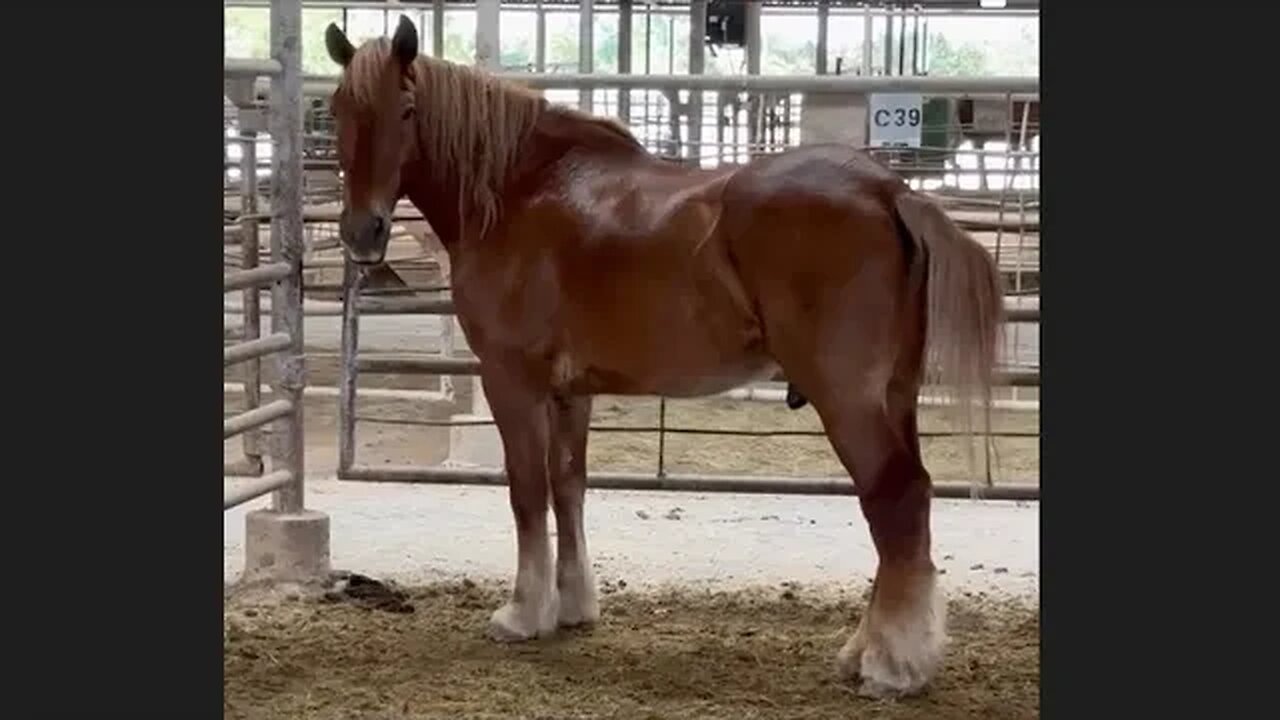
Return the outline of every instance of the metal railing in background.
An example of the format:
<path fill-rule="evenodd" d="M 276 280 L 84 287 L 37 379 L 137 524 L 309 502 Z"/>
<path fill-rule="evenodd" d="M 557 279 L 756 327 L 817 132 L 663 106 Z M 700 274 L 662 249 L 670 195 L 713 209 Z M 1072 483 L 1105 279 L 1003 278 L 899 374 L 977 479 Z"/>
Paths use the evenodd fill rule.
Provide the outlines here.
<path fill-rule="evenodd" d="M 224 440 L 244 434 L 245 467 L 239 480 L 231 478 L 224 492 L 224 510 L 272 492 L 272 510 L 292 514 L 304 512 L 304 460 L 302 399 L 305 382 L 302 307 L 302 85 L 300 57 L 296 48 L 301 4 L 298 0 L 276 0 L 271 5 L 272 38 L 280 56 L 267 60 L 224 59 L 225 94 L 236 107 L 241 153 L 241 220 L 224 228 L 224 236 L 240 235 L 241 269 L 224 273 L 224 292 L 243 292 L 243 331 L 241 341 L 224 347 L 224 365 L 245 364 L 245 410 L 224 420 Z M 259 196 L 256 149 L 261 132 L 269 132 L 273 145 L 270 191 L 270 262 L 259 265 Z M 273 401 L 262 405 L 259 390 L 263 357 L 274 358 Z M 271 333 L 262 336 L 260 325 L 259 289 L 265 286 L 271 290 Z M 257 100 L 253 81 L 262 76 L 270 78 L 270 98 L 265 107 Z M 269 469 L 264 467 L 261 429 L 270 424 Z"/>
<path fill-rule="evenodd" d="M 870 149 L 916 187 L 940 193 L 950 213 L 992 252 L 1010 287 L 1008 319 L 1016 347 L 1019 329 L 1039 322 L 1038 302 L 1026 296 L 1038 292 L 1039 248 L 1038 191 L 1039 153 L 1030 151 L 1030 139 L 1038 133 L 1038 124 L 1028 111 L 1040 92 L 1037 78 L 977 78 L 838 76 L 748 76 L 499 73 L 503 77 L 544 91 L 550 100 L 619 116 L 654 154 L 713 166 L 746 162 L 753 157 L 805 143 L 804 123 L 813 99 L 891 92 L 919 93 L 928 102 L 947 101 L 947 111 L 924 127 L 926 137 L 943 138 L 911 149 Z M 500 471 L 359 465 L 355 456 L 355 429 L 358 418 L 354 409 L 359 373 L 438 374 L 442 379 L 474 375 L 478 362 L 452 353 L 383 355 L 357 352 L 360 314 L 435 314 L 445 316 L 445 327 L 452 330 L 452 304 L 446 292 L 428 291 L 390 298 L 362 291 L 358 274 L 344 266 L 341 303 L 308 300 L 303 313 L 343 317 L 338 388 L 331 388 L 339 399 L 339 477 L 351 480 L 490 483 L 503 481 Z M 668 434 L 727 434 L 727 430 L 667 427 L 664 404 L 660 404 L 658 427 L 592 428 L 598 432 L 655 432 L 659 439 L 658 473 L 651 476 L 633 473 L 592 473 L 591 486 L 661 489 L 844 493 L 853 491 L 846 479 L 674 475 L 665 473 L 661 440 Z M 312 100 L 307 121 L 306 167 L 317 174 L 336 173 L 330 122 L 323 102 L 336 86 L 334 77 L 307 76 L 303 84 L 303 95 Z M 955 106 L 974 100 L 1006 107 L 1006 121 L 998 135 L 1005 145 L 1000 152 L 979 146 L 981 139 L 996 137 L 974 120 L 964 120 Z M 1038 362 L 1007 367 L 1000 380 L 1015 390 L 1039 385 Z M 778 387 L 745 387 L 724 394 L 741 399 L 781 401 L 784 392 Z M 987 489 L 987 497 L 1038 498 L 1038 487 L 1000 485 Z M 970 495 L 970 484 L 939 484 L 938 495 Z M 422 391 L 379 388 L 359 392 L 408 395 Z M 417 424 L 458 426 L 477 422 L 413 421 Z M 332 226 L 316 214 L 310 220 L 328 234 Z M 960 149 L 962 140 L 976 137 L 974 150 Z M 779 431 L 759 430 L 744 433 L 757 436 L 779 435 Z M 964 190 L 952 186 L 976 179 L 976 188 Z M 961 159 L 973 158 L 975 167 L 961 167 Z M 333 263 L 336 257 L 307 261 Z"/>
<path fill-rule="evenodd" d="M 360 315 L 440 315 L 452 326 L 453 303 L 447 291 L 423 292 L 401 297 L 386 297 L 362 293 L 362 270 L 344 262 L 341 347 L 338 388 L 339 460 L 338 475 L 340 479 L 397 482 L 494 484 L 503 482 L 500 469 L 429 466 L 393 466 L 357 462 L 355 435 L 358 421 L 393 422 L 444 427 L 493 424 L 491 419 L 449 420 L 405 420 L 357 416 L 356 408 L 357 389 L 360 373 L 464 377 L 477 375 L 480 363 L 474 358 L 451 353 L 375 354 L 359 352 Z M 852 485 L 840 478 L 792 478 L 721 475 L 668 474 L 662 453 L 666 434 L 738 435 L 755 437 L 786 436 L 823 436 L 820 431 L 734 430 L 667 426 L 665 403 L 660 403 L 657 426 L 592 426 L 592 432 L 657 433 L 659 452 L 656 473 L 591 473 L 588 482 L 592 487 L 741 492 L 845 494 L 853 492 Z M 1007 172 L 1003 187 L 943 197 L 953 218 L 982 241 L 996 257 L 1012 254 L 1003 242 L 1012 236 L 1038 235 L 1038 214 L 1030 214 L 1024 191 L 1020 213 L 1007 211 L 1012 174 Z M 860 78 L 810 78 L 812 86 L 867 88 L 871 87 L 914 88 L 929 84 L 929 90 L 971 95 L 979 90 L 1001 97 L 1013 108 L 1013 91 L 1033 98 L 1037 83 L 1022 78 L 1003 85 L 988 79 L 967 85 L 954 79 L 923 84 L 919 78 L 870 79 Z M 1011 329 L 1040 322 L 1038 304 L 1028 304 L 1025 297 L 1016 293 L 1007 299 L 1006 319 Z M 1038 388 L 1038 364 L 1005 366 L 997 382 L 1007 388 Z M 988 464 L 986 497 L 1021 500 L 1039 498 L 1038 485 L 992 483 Z M 783 391 L 777 387 L 747 387 L 729 391 L 723 395 L 740 399 L 782 401 Z M 939 497 L 969 497 L 974 489 L 970 483 L 936 483 L 935 490 Z M 1008 148 L 1026 146 L 1026 122 L 1019 137 L 1009 136 L 1006 153 L 984 153 L 1023 159 L 1034 154 Z M 1038 432 L 992 432 L 993 437 L 1037 437 Z M 564 87 L 567 75 L 538 80 L 548 86 Z M 954 432 L 923 432 L 921 437 L 953 437 Z M 697 85 L 705 78 L 678 78 L 684 85 Z M 629 78 L 623 84 L 642 83 L 653 78 Z M 746 82 L 748 93 L 756 90 L 754 77 Z M 619 83 L 613 75 L 599 82 Z M 744 78 L 735 78 L 733 85 L 743 84 Z"/>

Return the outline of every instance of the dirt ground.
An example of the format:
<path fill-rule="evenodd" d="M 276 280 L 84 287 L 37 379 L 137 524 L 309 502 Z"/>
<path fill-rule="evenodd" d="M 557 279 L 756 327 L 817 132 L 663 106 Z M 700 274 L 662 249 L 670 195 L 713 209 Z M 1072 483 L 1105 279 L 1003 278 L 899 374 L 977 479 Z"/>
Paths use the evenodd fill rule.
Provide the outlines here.
<path fill-rule="evenodd" d="M 756 718 L 881 718 L 885 719 L 1030 718 L 1039 717 L 1039 622 L 1037 609 L 976 594 L 951 599 L 949 625 L 951 644 L 937 682 L 921 697 L 890 701 L 859 698 L 855 685 L 836 679 L 831 660 L 865 606 L 865 592 L 817 595 L 793 584 L 732 593 L 668 591 L 642 595 L 606 584 L 600 624 L 590 629 L 565 631 L 552 638 L 510 646 L 493 643 L 483 636 L 489 614 L 502 600 L 501 588 L 465 581 L 408 589 L 402 600 L 375 610 L 344 597 L 334 602 L 303 600 L 263 606 L 228 597 L 224 623 L 224 718 L 242 720 L 281 718 L 400 720 L 435 718 L 680 718 L 749 720 Z"/>
<path fill-rule="evenodd" d="M 737 473 L 757 475 L 826 476 L 845 474 L 825 437 L 758 437 L 667 434 L 664 442 L 665 470 L 670 473 Z M 358 403 L 357 416 L 390 422 L 363 420 L 357 425 L 357 462 L 361 464 L 438 464 L 448 456 L 449 429 L 413 423 L 448 420 L 450 413 L 466 411 L 440 402 L 364 399 Z M 781 403 L 708 398 L 667 401 L 665 426 L 676 428 L 718 428 L 793 431 L 821 431 L 821 423 L 811 405 L 794 412 Z M 588 462 L 591 470 L 653 472 L 657 469 L 659 443 L 657 433 L 596 432 L 590 436 Z M 337 398 L 309 398 L 306 404 L 307 465 L 311 473 L 333 473 L 337 462 Z M 1039 483 L 1039 437 L 1032 437 L 996 438 L 992 474 L 996 483 Z M 659 403 L 656 398 L 603 396 L 594 401 L 593 426 L 621 427 L 656 426 L 659 421 Z M 961 438 L 922 438 L 925 464 L 936 481 L 968 480 L 967 462 Z M 1035 433 L 1039 428 L 1039 413 L 1023 411 L 994 411 L 993 430 Z M 922 408 L 921 432 L 953 430 L 945 408 Z M 423 377 L 380 376 L 377 386 L 422 388 Z M 240 457 L 240 440 L 236 438 L 225 443 L 227 463 Z M 242 400 L 239 395 L 227 393 L 226 414 L 240 412 Z M 333 385 L 329 378 L 319 378 L 314 384 Z"/>

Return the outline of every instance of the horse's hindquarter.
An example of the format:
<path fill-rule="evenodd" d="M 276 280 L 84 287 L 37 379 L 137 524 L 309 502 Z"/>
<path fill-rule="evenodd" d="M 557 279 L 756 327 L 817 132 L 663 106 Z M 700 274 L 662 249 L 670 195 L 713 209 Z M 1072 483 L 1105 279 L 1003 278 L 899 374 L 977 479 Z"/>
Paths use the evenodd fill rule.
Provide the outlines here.
<path fill-rule="evenodd" d="M 809 316 L 823 308 L 837 309 L 855 286 L 899 291 L 906 278 L 906 255 L 893 206 L 895 195 L 909 190 L 900 179 L 859 151 L 839 146 L 808 146 L 760 159 L 740 170 L 727 185 L 723 194 L 726 220 L 722 232 L 747 292 L 758 303 L 788 305 L 790 314 Z"/>
<path fill-rule="evenodd" d="M 523 322 L 523 328 L 506 327 L 500 335 L 519 339 L 525 351 L 544 360 L 553 386 L 572 392 L 688 396 L 720 391 L 773 371 L 772 361 L 763 353 L 761 330 L 721 237 L 721 191 L 728 174 L 691 171 L 643 158 L 634 161 L 570 166 L 549 177 L 538 194 L 511 213 L 492 242 L 519 249 L 519 270 L 508 266 L 505 282 L 471 278 L 490 293 L 503 293 L 509 322 Z"/>

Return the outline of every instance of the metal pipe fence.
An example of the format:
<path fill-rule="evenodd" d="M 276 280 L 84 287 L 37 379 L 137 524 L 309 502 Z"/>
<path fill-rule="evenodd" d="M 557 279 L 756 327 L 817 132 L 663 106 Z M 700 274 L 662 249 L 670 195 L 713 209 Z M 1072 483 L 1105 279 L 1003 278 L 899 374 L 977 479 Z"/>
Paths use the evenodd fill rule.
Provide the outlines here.
<path fill-rule="evenodd" d="M 1008 110 L 1001 132 L 950 117 L 923 128 L 946 143 L 906 149 L 868 148 L 916 186 L 931 178 L 980 177 L 975 188 L 934 187 L 954 218 L 991 250 L 1009 284 L 1007 316 L 1015 343 L 1021 327 L 1039 322 L 1038 304 L 1026 305 L 1027 296 L 1038 292 L 1039 194 L 1034 184 L 1039 174 L 1039 156 L 1029 141 L 1039 128 L 1029 117 L 1030 102 L 1039 98 L 1037 78 L 978 78 L 867 77 L 552 75 L 509 74 L 505 76 L 544 90 L 562 92 L 564 104 L 578 103 L 578 90 L 592 90 L 596 109 L 615 109 L 621 92 L 630 100 L 627 123 L 654 154 L 714 164 L 739 163 L 806 142 L 801 129 L 809 95 L 917 92 L 931 97 L 993 99 Z M 451 397 L 453 380 L 476 374 L 478 361 L 451 352 L 407 355 L 360 353 L 358 340 L 361 315 L 441 315 L 446 329 L 453 331 L 453 305 L 444 285 L 394 288 L 394 295 L 362 288 L 357 270 L 339 257 L 307 257 L 305 268 L 343 267 L 342 284 L 313 282 L 302 288 L 307 291 L 341 292 L 341 302 L 307 299 L 300 315 L 341 317 L 338 388 L 339 479 L 424 482 L 496 482 L 500 474 L 473 473 L 441 468 L 388 468 L 357 464 L 355 432 L 357 423 L 389 420 L 355 413 L 359 373 L 436 374 L 451 392 L 431 395 L 431 399 Z M 591 474 L 596 487 L 735 489 L 773 487 L 780 492 L 852 492 L 846 479 L 793 479 L 784 484 L 750 478 L 708 482 L 665 473 L 662 451 L 666 435 L 708 435 L 787 436 L 775 430 L 737 431 L 667 426 L 665 403 L 661 403 L 658 426 L 594 427 L 595 432 L 657 433 L 659 442 L 658 475 L 653 477 L 622 473 Z M 309 168 L 336 175 L 331 122 L 322 103 L 310 106 L 304 143 Z M 1015 389 L 1039 387 L 1038 365 L 1003 368 L 998 382 L 1014 391 L 1004 408 L 1028 406 Z M 326 248 L 336 249 L 336 208 L 306 208 L 302 216 L 309 228 L 324 229 Z M 786 393 L 773 387 L 744 387 L 723 393 L 724 397 L 779 402 Z M 954 140 L 974 132 L 1004 141 L 1003 149 L 958 149 Z M 1038 488 L 1001 485 L 987 488 L 986 497 L 1038 498 Z M 241 228 L 255 227 L 270 215 L 244 205 L 236 222 Z M 313 97 L 332 92 L 332 78 L 308 78 L 302 92 Z M 703 127 L 696 133 L 689 112 L 694 96 L 704 99 Z M 407 267 L 411 262 L 432 263 L 430 255 L 390 259 L 391 269 Z M 225 304 L 227 312 L 245 312 L 247 337 L 250 293 L 241 305 Z M 396 211 L 396 223 L 422 221 L 415 211 Z M 484 422 L 412 421 L 421 425 L 456 426 Z M 970 485 L 961 483 L 940 493 L 970 494 Z M 258 392 L 258 383 L 245 379 L 243 393 Z M 994 433 L 998 437 L 1032 437 L 1036 433 Z M 822 433 L 800 431 L 789 436 L 816 436 Z M 951 437 L 950 433 L 925 433 L 926 437 Z M 973 166 L 961 167 L 959 161 L 967 156 Z M 241 176 L 257 176 L 243 165 Z M 921 404 L 937 404 L 925 393 Z M 696 155 L 688 146 L 698 140 Z"/>
<path fill-rule="evenodd" d="M 224 293 L 242 292 L 243 330 L 241 342 L 224 347 L 224 366 L 244 364 L 245 410 L 224 419 L 224 439 L 244 434 L 245 474 L 253 478 L 230 484 L 224 490 L 224 510 L 271 492 L 273 511 L 296 514 L 304 511 L 303 394 L 305 382 L 302 307 L 303 206 L 302 75 L 299 43 L 301 0 L 272 0 L 270 7 L 272 58 L 268 60 L 224 59 L 225 93 L 236 107 L 240 156 L 240 220 L 224 227 L 224 237 L 239 232 L 242 269 L 224 273 Z M 270 263 L 260 265 L 259 194 L 256 147 L 264 130 L 272 141 L 270 184 Z M 261 404 L 261 359 L 270 357 L 276 362 L 271 403 Z M 261 334 L 259 292 L 264 286 L 271 289 L 271 334 Z M 269 76 L 269 99 L 264 109 L 254 91 L 254 78 Z M 270 424 L 269 471 L 265 473 L 261 430 Z"/>

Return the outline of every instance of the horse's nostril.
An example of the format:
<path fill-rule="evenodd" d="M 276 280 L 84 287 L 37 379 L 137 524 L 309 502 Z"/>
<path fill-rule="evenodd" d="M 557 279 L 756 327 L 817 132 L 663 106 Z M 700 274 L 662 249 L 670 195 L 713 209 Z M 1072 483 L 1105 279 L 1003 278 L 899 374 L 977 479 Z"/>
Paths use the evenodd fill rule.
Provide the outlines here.
<path fill-rule="evenodd" d="M 379 216 L 374 218 L 373 227 L 374 237 L 380 237 L 386 228 L 386 221 L 381 217 Z"/>

